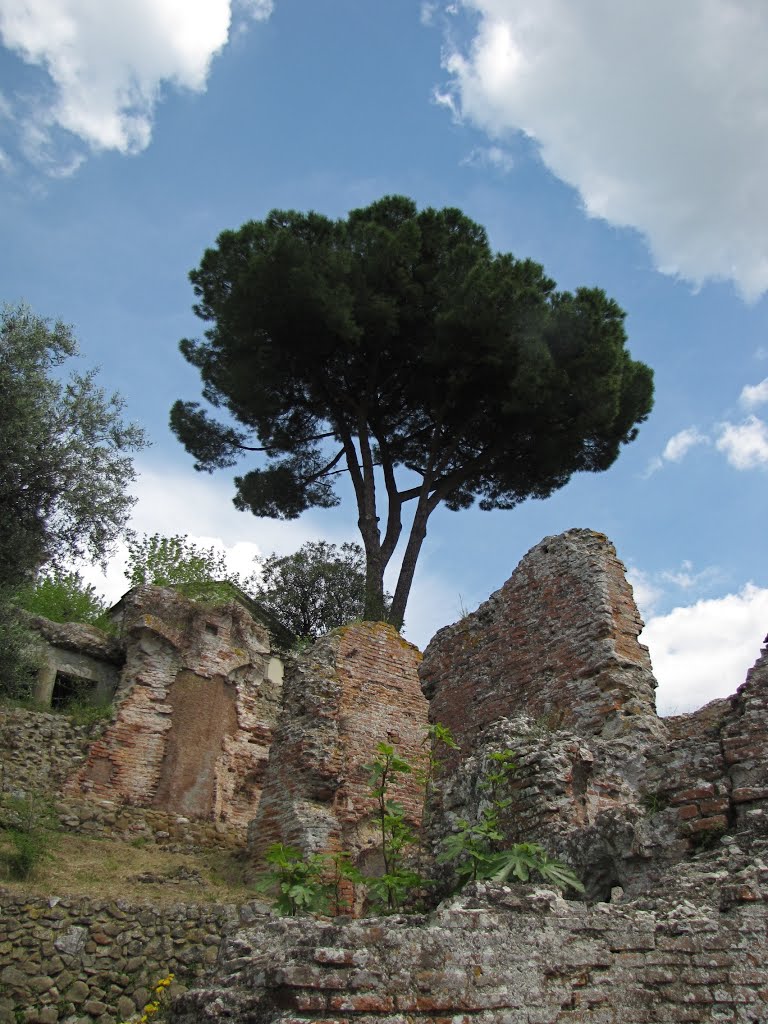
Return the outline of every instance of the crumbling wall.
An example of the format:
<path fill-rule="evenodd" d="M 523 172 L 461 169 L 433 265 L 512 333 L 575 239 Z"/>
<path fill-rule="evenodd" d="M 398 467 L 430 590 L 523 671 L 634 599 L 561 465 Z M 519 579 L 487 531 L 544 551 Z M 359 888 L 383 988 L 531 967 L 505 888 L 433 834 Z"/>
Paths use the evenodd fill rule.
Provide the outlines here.
<path fill-rule="evenodd" d="M 425 694 L 430 698 L 430 719 L 448 725 L 464 751 L 470 749 L 492 721 L 522 713 L 548 728 L 562 727 L 579 735 L 611 737 L 644 729 L 657 732 L 653 678 L 648 650 L 636 640 L 643 626 L 615 549 L 603 534 L 576 528 L 556 537 L 547 537 L 524 557 L 508 582 L 475 612 L 437 633 L 426 650 L 420 673 Z"/>
<path fill-rule="evenodd" d="M 257 805 L 280 699 L 281 681 L 272 673 L 269 634 L 237 603 L 209 606 L 188 600 L 176 592 L 145 585 L 133 591 L 123 600 L 123 637 L 126 659 L 117 696 L 119 702 L 115 720 L 91 749 L 86 764 L 69 783 L 66 793 L 138 805 L 198 818 L 213 818 L 244 830 Z"/>
<path fill-rule="evenodd" d="M 733 1022 L 737 1024 L 763 1024 L 768 1018 L 768 940 L 766 936 L 767 869 L 752 866 L 752 858 L 735 848 L 721 850 L 669 875 L 652 896 L 634 903 L 588 905 L 564 900 L 548 888 L 472 886 L 428 916 L 377 918 L 356 921 L 289 919 L 261 922 L 226 939 L 212 986 L 179 996 L 171 1013 L 171 1024 L 249 1024 L 337 1024 L 353 1020 L 361 1024 L 470 1024 L 660 1024 Z"/>
<path fill-rule="evenodd" d="M 617 885 L 633 896 L 649 891 L 667 868 L 728 831 L 745 825 L 752 832 L 768 827 L 768 766 L 765 753 L 768 736 L 768 654 L 764 653 L 735 697 L 712 703 L 694 714 L 659 720 L 653 705 L 654 682 L 646 649 L 636 641 L 642 623 L 613 547 L 602 534 L 574 529 L 558 537 L 548 537 L 527 554 L 507 584 L 474 614 L 437 634 L 427 650 L 420 674 L 430 699 L 430 719 L 451 725 L 462 749 L 446 759 L 430 824 L 435 853 L 459 819 L 478 820 L 489 798 L 483 781 L 496 751 L 513 750 L 518 766 L 505 791 L 504 830 L 511 842 L 535 841 L 571 865 L 584 880 L 589 899 L 606 899 Z"/>
<path fill-rule="evenodd" d="M 96 702 L 109 702 L 119 685 L 120 671 L 125 659 L 124 649 L 120 641 L 95 627 L 79 623 L 56 623 L 39 616 L 32 616 L 28 624 L 39 636 L 38 655 L 40 664 L 32 695 L 37 704 L 51 705 L 57 677 L 60 673 L 81 680 Z"/>
<path fill-rule="evenodd" d="M 256 862 L 271 843 L 282 842 L 310 852 L 350 851 L 359 865 L 374 870 L 375 805 L 370 795 L 366 765 L 375 758 L 378 742 L 396 744 L 399 755 L 417 766 L 424 760 L 428 705 L 421 692 L 417 672 L 421 655 L 417 648 L 403 640 L 391 625 L 363 622 L 342 627 L 316 643 L 308 652 L 286 666 L 282 708 L 271 750 L 259 811 L 250 830 L 249 850 Z M 420 822 L 421 788 L 412 776 L 404 779 L 394 790 L 414 826 Z"/>

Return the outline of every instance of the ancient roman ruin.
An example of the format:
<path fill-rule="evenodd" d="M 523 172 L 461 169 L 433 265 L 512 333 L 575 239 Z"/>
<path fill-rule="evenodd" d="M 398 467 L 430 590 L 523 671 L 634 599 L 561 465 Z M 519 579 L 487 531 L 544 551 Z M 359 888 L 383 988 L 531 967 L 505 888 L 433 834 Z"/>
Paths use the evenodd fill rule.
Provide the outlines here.
<path fill-rule="evenodd" d="M 510 842 L 535 842 L 571 866 L 584 882 L 586 894 L 563 894 L 547 885 L 474 883 L 453 894 L 438 867 L 432 911 L 371 918 L 362 899 L 355 901 L 356 917 L 279 918 L 261 901 L 239 907 L 187 908 L 188 930 L 175 923 L 168 943 L 158 915 L 130 907 L 83 907 L 73 896 L 53 905 L 0 893 L 11 938 L 0 944 L 0 1021 L 14 1021 L 11 1001 L 25 998 L 37 1009 L 24 1020 L 55 1024 L 60 999 L 81 996 L 75 1021 L 113 1024 L 138 998 L 121 979 L 143 935 L 158 970 L 174 963 L 191 981 L 174 1003 L 172 1021 L 399 1024 L 576 1024 L 666 1024 L 670 1021 L 768 1023 L 768 648 L 735 694 L 690 714 L 661 719 L 655 711 L 653 667 L 638 637 L 642 626 L 622 564 L 605 535 L 581 529 L 545 539 L 527 554 L 506 584 L 475 612 L 437 633 L 423 655 L 383 623 L 355 623 L 335 631 L 298 657 L 280 652 L 273 636 L 238 604 L 209 608 L 155 588 L 138 588 L 124 603 L 119 651 L 103 658 L 118 671 L 115 714 L 95 743 L 61 729 L 52 716 L 0 719 L 4 763 L 21 784 L 35 773 L 35 746 L 58 751 L 55 775 L 64 827 L 144 834 L 166 844 L 238 844 L 253 865 L 276 840 L 311 853 L 347 850 L 365 873 L 380 871 L 366 765 L 383 739 L 416 764 L 423 763 L 428 722 L 449 725 L 460 747 L 443 753 L 428 816 L 428 848 L 435 853 L 460 820 L 476 820 L 488 796 L 482 785 L 494 753 L 511 749 L 517 757 L 503 823 Z M 421 817 L 421 789 L 413 777 L 397 793 L 413 823 Z M 30 974 L 22 964 L 35 943 L 40 950 Z"/>

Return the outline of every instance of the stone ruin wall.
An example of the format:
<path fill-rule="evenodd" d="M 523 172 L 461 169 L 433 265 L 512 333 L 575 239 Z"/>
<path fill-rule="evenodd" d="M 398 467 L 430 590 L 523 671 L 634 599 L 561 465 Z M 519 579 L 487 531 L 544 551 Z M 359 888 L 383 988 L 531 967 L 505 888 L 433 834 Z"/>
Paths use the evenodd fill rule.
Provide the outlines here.
<path fill-rule="evenodd" d="M 438 633 L 426 651 L 420 674 L 430 697 L 430 719 L 451 724 L 463 749 L 446 764 L 433 826 L 435 845 L 458 818 L 476 816 L 483 803 L 482 779 L 494 750 L 514 749 L 520 766 L 510 785 L 511 804 L 505 813 L 508 832 L 517 841 L 535 841 L 571 864 L 585 880 L 590 898 L 607 899 L 616 885 L 633 895 L 646 891 L 669 866 L 733 826 L 744 824 L 761 831 L 768 806 L 766 743 L 768 722 L 768 659 L 764 653 L 737 694 L 692 714 L 664 720 L 655 716 L 654 681 L 647 650 L 637 640 L 642 624 L 615 550 L 605 536 L 584 529 L 543 540 L 527 554 L 507 584 L 474 614 Z"/>
<path fill-rule="evenodd" d="M 489 724 L 522 712 L 545 728 L 565 728 L 582 736 L 616 736 L 641 723 L 655 731 L 655 684 L 647 649 L 636 641 L 642 625 L 623 566 L 605 535 L 588 530 L 572 530 L 559 536 L 546 538 L 525 556 L 507 583 L 482 606 L 456 624 L 440 630 L 428 646 L 420 672 L 423 688 L 430 700 L 430 719 L 448 724 L 462 749 L 470 750 Z"/>
<path fill-rule="evenodd" d="M 244 832 L 258 803 L 280 699 L 281 679 L 271 671 L 270 635 L 237 602 L 214 607 L 190 601 L 175 592 L 145 585 L 130 592 L 122 602 L 122 632 L 127 656 L 116 696 L 117 710 L 113 722 L 92 746 L 86 762 L 64 789 L 67 796 L 149 807 L 187 817 L 218 821 Z"/>
<path fill-rule="evenodd" d="M 447 900 L 431 915 L 354 921 L 259 922 L 225 940 L 214 986 L 187 994 L 176 1004 L 174 1022 L 211 1021 L 335 1024 L 353 1019 L 363 1024 L 470 1024 L 670 1024 L 674 1021 L 768 1023 L 768 860 L 766 730 L 768 726 L 768 650 L 735 696 L 667 722 L 656 717 L 648 652 L 636 640 L 642 625 L 614 549 L 603 535 L 580 530 L 544 541 L 528 554 L 508 584 L 475 613 L 438 634 L 425 654 L 421 672 L 432 720 L 449 724 L 463 749 L 445 758 L 431 829 L 435 848 L 459 817 L 476 818 L 486 798 L 481 782 L 493 751 L 514 749 L 520 766 L 512 781 L 506 826 L 513 841 L 537 841 L 572 865 L 586 882 L 588 901 L 565 900 L 543 886 L 499 887 L 479 885 Z M 324 741 L 318 731 L 312 756 L 322 761 Z"/>
<path fill-rule="evenodd" d="M 768 652 L 764 652 L 738 693 L 692 714 L 660 721 L 655 712 L 648 652 L 637 641 L 641 623 L 614 549 L 603 535 L 579 529 L 544 541 L 529 553 L 509 582 L 478 611 L 436 635 L 420 667 L 431 720 L 450 724 L 463 749 L 445 761 L 431 829 L 435 847 L 458 818 L 476 815 L 485 795 L 480 783 L 492 752 L 511 747 L 518 759 L 506 824 L 512 839 L 537 841 L 572 865 L 587 883 L 588 902 L 564 900 L 545 887 L 476 886 L 425 916 L 348 921 L 253 919 L 248 928 L 226 927 L 212 981 L 176 1001 L 175 1024 L 195 1021 L 390 1024 L 670 1024 L 677 1021 L 768 1023 L 768 758 Z M 363 624 L 342 629 L 319 643 L 286 672 L 282 711 L 266 763 L 266 743 L 260 746 L 262 799 L 249 841 L 253 856 L 278 839 L 311 851 L 350 848 L 364 864 L 371 845 L 371 805 L 364 768 L 382 739 L 399 742 L 399 753 L 417 759 L 427 708 L 414 683 L 420 655 L 386 627 Z M 145 608 L 125 619 L 134 647 L 122 710 L 78 777 L 79 792 L 137 777 L 154 795 L 160 790 L 163 738 L 169 730 L 169 687 L 156 673 L 177 682 L 219 679 L 236 689 L 244 664 L 215 646 L 219 635 L 230 641 L 239 627 L 214 635 L 202 619 L 182 630 Z M 210 715 L 211 703 L 197 705 L 197 716 Z M 134 759 L 150 767 L 132 776 Z M 415 818 L 418 797 L 405 795 Z M 179 655 L 185 643 L 196 655 Z"/>
<path fill-rule="evenodd" d="M 286 667 L 283 702 L 268 765 L 261 802 L 250 832 L 249 852 L 256 863 L 270 844 L 277 842 L 295 845 L 307 853 L 349 851 L 356 865 L 367 871 L 376 870 L 377 824 L 375 803 L 370 794 L 368 764 L 377 757 L 377 745 L 382 742 L 396 745 L 398 754 L 418 769 L 426 756 L 427 704 L 419 686 L 418 669 L 421 655 L 417 648 L 403 640 L 392 626 L 365 622 L 342 627 L 316 643 L 308 653 Z M 402 776 L 391 794 L 403 805 L 410 823 L 417 828 L 421 818 L 421 788 L 413 776 Z"/>

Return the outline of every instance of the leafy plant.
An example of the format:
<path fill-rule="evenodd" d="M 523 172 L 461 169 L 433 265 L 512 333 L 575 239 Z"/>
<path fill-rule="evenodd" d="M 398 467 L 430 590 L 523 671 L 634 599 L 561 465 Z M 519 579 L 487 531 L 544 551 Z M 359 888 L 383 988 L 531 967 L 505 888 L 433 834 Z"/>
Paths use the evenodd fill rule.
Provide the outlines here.
<path fill-rule="evenodd" d="M 441 753 L 443 748 L 457 750 L 458 746 L 449 727 L 437 722 L 429 726 L 422 743 L 426 749 L 426 766 L 418 772 L 418 777 L 423 786 L 423 803 L 421 824 L 419 836 L 417 863 L 417 873 L 423 873 L 423 865 L 426 848 L 426 838 L 430 818 L 435 777 L 437 770 L 442 763 Z"/>
<path fill-rule="evenodd" d="M 583 893 L 585 888 L 573 871 L 560 861 L 549 857 L 543 848 L 535 843 L 518 843 L 492 856 L 488 865 L 489 874 L 485 876 L 498 883 L 505 883 L 511 875 L 521 882 L 528 882 L 532 874 L 538 874 L 543 880 L 551 883 L 562 889 L 570 888 Z"/>
<path fill-rule="evenodd" d="M 151 535 L 145 534 L 140 538 L 132 535 L 128 542 L 128 562 L 126 573 L 131 586 L 150 583 L 159 586 L 175 586 L 188 597 L 214 601 L 231 599 L 231 586 L 241 586 L 241 581 L 238 575 L 229 571 L 223 553 L 213 546 L 206 548 L 196 544 L 184 535 L 163 536 L 157 532 Z"/>
<path fill-rule="evenodd" d="M 68 571 L 55 567 L 39 574 L 31 585 L 21 589 L 17 599 L 19 606 L 33 614 L 42 616 L 52 621 L 61 623 L 72 622 L 97 624 L 102 617 L 106 609 L 105 601 L 97 593 L 93 586 L 85 584 L 80 574 L 75 571 Z"/>
<path fill-rule="evenodd" d="M 363 875 L 352 862 L 350 852 L 340 851 L 325 857 L 326 869 L 325 867 L 326 882 L 334 915 L 346 914 L 351 908 L 345 896 L 345 882 L 355 885 L 363 882 Z"/>
<path fill-rule="evenodd" d="M 297 848 L 278 843 L 271 845 L 266 852 L 265 861 L 271 867 L 256 879 L 256 890 L 274 895 L 277 912 L 289 916 L 295 916 L 305 913 L 323 913 L 328 909 L 329 897 L 336 892 L 324 879 L 326 860 L 321 854 L 307 857 Z"/>
<path fill-rule="evenodd" d="M 502 847 L 508 840 L 501 823 L 501 814 L 510 805 L 510 800 L 499 795 L 516 768 L 515 753 L 509 749 L 490 754 L 491 764 L 487 770 L 479 788 L 489 793 L 490 804 L 482 809 L 479 821 L 473 823 L 465 819 L 458 820 L 456 831 L 442 840 L 443 849 L 437 857 L 437 864 L 454 864 L 459 887 L 469 881 L 488 880 L 501 884 L 512 879 L 526 883 L 534 874 L 562 889 L 570 888 L 583 893 L 584 887 L 572 870 L 560 861 L 549 857 L 543 848 L 535 843 L 518 843 Z"/>
<path fill-rule="evenodd" d="M 411 764 L 397 754 L 393 745 L 381 742 L 377 747 L 378 758 L 366 766 L 370 773 L 369 782 L 371 795 L 377 801 L 381 849 L 384 870 L 383 875 L 366 880 L 369 891 L 373 893 L 377 908 L 391 912 L 398 910 L 402 905 L 407 895 L 422 882 L 421 875 L 406 866 L 404 856 L 407 848 L 414 847 L 417 842 L 417 836 L 406 820 L 405 811 L 401 804 L 391 798 L 390 789 L 396 777 L 414 772 Z"/>

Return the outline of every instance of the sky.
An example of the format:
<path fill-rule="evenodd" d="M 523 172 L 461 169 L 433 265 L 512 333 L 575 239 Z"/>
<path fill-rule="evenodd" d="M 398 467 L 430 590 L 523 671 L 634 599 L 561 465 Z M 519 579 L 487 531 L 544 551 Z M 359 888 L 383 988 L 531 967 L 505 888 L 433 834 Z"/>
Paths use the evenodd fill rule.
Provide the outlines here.
<path fill-rule="evenodd" d="M 650 647 L 661 713 L 683 712 L 735 691 L 758 656 L 768 627 L 768 563 L 765 556 L 768 417 L 768 7 L 763 0 L 625 0 L 536 0 L 386 0 L 0 0 L 0 298 L 74 325 L 84 367 L 99 366 L 101 385 L 124 395 L 128 416 L 147 429 L 153 446 L 138 455 L 134 530 L 178 534 L 224 547 L 232 567 L 249 572 L 255 554 L 289 553 L 308 540 L 356 540 L 356 514 L 350 502 L 288 522 L 257 519 L 232 507 L 232 470 L 200 475 L 166 424 L 173 400 L 199 398 L 200 379 L 177 351 L 180 338 L 201 336 L 187 276 L 219 233 L 278 209 L 316 210 L 334 218 L 387 194 L 408 194 L 421 206 L 455 206 L 486 227 L 493 250 L 534 258 L 563 289 L 598 285 L 627 311 L 628 349 L 655 370 L 656 408 L 608 472 L 577 476 L 553 497 L 504 512 L 439 510 L 433 515 L 406 617 L 406 636 L 423 649 L 436 630 L 472 610 L 503 584 L 526 551 L 544 537 L 577 526 L 608 534 L 629 572 L 646 625 L 641 640 Z M 114 599 L 126 588 L 119 552 L 98 587 Z"/>

